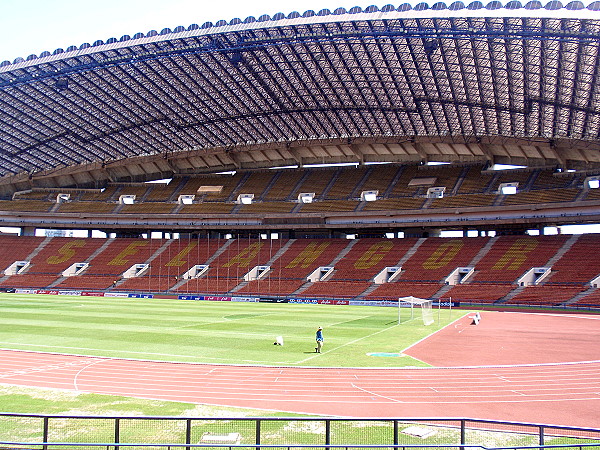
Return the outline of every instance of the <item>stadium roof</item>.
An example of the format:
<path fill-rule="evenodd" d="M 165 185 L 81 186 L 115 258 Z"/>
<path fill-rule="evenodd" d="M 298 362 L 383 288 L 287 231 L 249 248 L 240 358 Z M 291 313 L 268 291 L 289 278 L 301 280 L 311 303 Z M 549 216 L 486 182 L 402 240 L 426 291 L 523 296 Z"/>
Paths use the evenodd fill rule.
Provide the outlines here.
<path fill-rule="evenodd" d="M 519 1 L 500 2 L 495 0 L 485 4 L 480 1 L 391 6 L 299 12 L 208 23 L 102 40 L 0 63 L 0 174 L 6 184 L 37 177 L 58 185 L 83 184 L 106 179 L 139 179 L 197 172 L 323 162 L 485 161 L 585 169 L 600 167 L 600 3 Z"/>

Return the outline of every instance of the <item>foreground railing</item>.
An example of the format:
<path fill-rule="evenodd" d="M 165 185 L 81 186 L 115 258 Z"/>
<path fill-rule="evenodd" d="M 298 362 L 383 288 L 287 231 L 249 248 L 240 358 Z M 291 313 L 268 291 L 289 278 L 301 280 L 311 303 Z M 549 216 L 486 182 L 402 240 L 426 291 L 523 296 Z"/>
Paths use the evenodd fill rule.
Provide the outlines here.
<path fill-rule="evenodd" d="M 50 450 L 56 449 L 65 450 L 155 450 L 196 450 L 200 449 L 223 450 L 342 450 L 458 450 L 577 450 L 595 450 L 600 449 L 600 444 L 591 444 L 548 446 L 514 447 L 491 447 L 478 446 L 424 445 L 399 445 L 395 446 L 385 445 L 279 445 L 262 445 L 258 446 L 214 444 L 192 444 L 188 445 L 176 444 L 121 444 L 117 445 L 101 443 L 96 444 L 84 443 L 49 443 L 42 445 Z M 5 450 L 34 450 L 38 447 L 24 445 L 20 443 L 0 442 L 0 449 Z"/>
<path fill-rule="evenodd" d="M 22 448 L 40 450 L 91 449 L 102 447 L 111 450 L 126 449 L 133 447 L 162 449 L 204 447 L 284 449 L 305 448 L 331 449 L 388 448 L 415 449 L 422 448 L 460 448 L 473 447 L 485 449 L 520 448 L 573 448 L 600 447 L 600 429 L 458 418 L 440 419 L 423 418 L 415 419 L 374 419 L 368 418 L 350 419 L 312 417 L 277 417 L 271 418 L 229 417 L 217 418 L 149 417 L 137 416 L 129 417 L 34 415 L 5 413 L 0 415 L 0 448 Z"/>

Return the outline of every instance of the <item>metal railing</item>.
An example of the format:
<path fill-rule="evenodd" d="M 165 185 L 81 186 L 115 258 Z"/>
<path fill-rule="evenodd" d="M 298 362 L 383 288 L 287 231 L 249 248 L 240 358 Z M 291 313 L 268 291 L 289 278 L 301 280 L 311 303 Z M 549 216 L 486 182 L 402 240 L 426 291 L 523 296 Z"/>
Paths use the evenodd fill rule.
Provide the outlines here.
<path fill-rule="evenodd" d="M 20 448 L 40 450 L 102 448 L 109 450 L 124 450 L 132 447 L 164 449 L 205 447 L 214 448 L 293 449 L 298 448 L 337 449 L 384 448 L 410 450 L 422 448 L 484 449 L 575 448 L 582 450 L 587 447 L 600 448 L 600 429 L 460 418 L 425 418 L 397 419 L 298 417 L 253 418 L 249 417 L 209 418 L 130 416 L 132 417 L 39 415 L 4 413 L 0 415 L 0 450 Z"/>
<path fill-rule="evenodd" d="M 49 443 L 43 444 L 51 450 L 80 449 L 93 450 L 113 450 L 117 449 L 130 450 L 174 450 L 216 449 L 243 450 L 255 450 L 259 449 L 270 450 L 395 450 L 501 450 L 596 450 L 600 448 L 600 444 L 590 444 L 547 446 L 507 447 L 491 447 L 467 445 L 462 446 L 444 445 L 262 445 L 258 446 L 252 445 L 214 444 L 121 444 L 117 446 L 113 444 L 99 443 L 94 444 L 88 443 Z M 0 447 L 4 450 L 35 450 L 39 447 L 15 442 L 0 442 Z"/>

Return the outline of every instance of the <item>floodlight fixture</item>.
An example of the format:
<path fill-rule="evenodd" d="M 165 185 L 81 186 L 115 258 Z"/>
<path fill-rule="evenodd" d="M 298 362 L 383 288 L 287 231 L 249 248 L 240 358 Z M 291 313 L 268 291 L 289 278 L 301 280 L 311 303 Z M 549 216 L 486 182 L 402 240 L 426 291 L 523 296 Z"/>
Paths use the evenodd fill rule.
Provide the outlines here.
<path fill-rule="evenodd" d="M 57 195 L 56 202 L 57 203 L 65 203 L 70 201 L 70 197 L 71 195 L 67 193 L 60 193 Z"/>
<path fill-rule="evenodd" d="M 136 195 L 121 195 L 119 198 L 119 203 L 122 204 L 126 205 L 133 204 L 135 203 Z"/>
<path fill-rule="evenodd" d="M 507 195 L 513 195 L 517 193 L 517 189 L 519 184 L 518 182 L 510 182 L 508 183 L 502 183 L 500 184 L 497 192 L 498 194 Z"/>
<path fill-rule="evenodd" d="M 236 203 L 241 204 L 247 205 L 252 204 L 254 198 L 254 194 L 239 194 L 237 199 Z"/>
<path fill-rule="evenodd" d="M 314 199 L 315 193 L 300 193 L 298 196 L 298 202 L 301 203 L 312 203 Z"/>
<path fill-rule="evenodd" d="M 584 186 L 590 189 L 596 189 L 600 188 L 600 176 L 592 176 L 587 178 L 586 177 Z"/>
<path fill-rule="evenodd" d="M 193 203 L 194 199 L 195 199 L 195 195 L 179 195 L 178 200 L 178 204 L 188 205 Z"/>
<path fill-rule="evenodd" d="M 361 201 L 371 202 L 377 200 L 377 195 L 378 197 L 379 191 L 377 190 L 371 190 L 367 191 L 362 191 L 361 194 Z"/>
<path fill-rule="evenodd" d="M 437 186 L 439 187 L 434 187 L 428 188 L 427 194 L 427 198 L 443 198 L 445 193 L 446 187 L 442 186 Z"/>

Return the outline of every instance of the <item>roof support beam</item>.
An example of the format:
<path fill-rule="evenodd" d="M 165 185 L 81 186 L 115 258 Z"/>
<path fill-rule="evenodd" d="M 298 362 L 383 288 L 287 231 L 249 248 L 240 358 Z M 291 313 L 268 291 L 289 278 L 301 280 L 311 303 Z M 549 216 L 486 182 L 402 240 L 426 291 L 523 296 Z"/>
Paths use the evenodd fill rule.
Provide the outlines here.
<path fill-rule="evenodd" d="M 365 155 L 364 154 L 361 150 L 358 145 L 354 144 L 349 144 L 348 146 L 349 148 L 352 152 L 359 160 L 360 165 L 364 165 L 365 159 L 364 160 Z"/>
<path fill-rule="evenodd" d="M 493 152 L 489 147 L 487 144 L 478 143 L 477 145 L 481 150 L 484 155 L 486 160 L 490 163 L 494 164 L 494 156 Z"/>
<path fill-rule="evenodd" d="M 562 168 L 567 168 L 567 161 L 562 155 L 561 149 L 552 144 L 551 143 L 550 147 L 551 151 L 559 163 Z"/>
<path fill-rule="evenodd" d="M 421 143 L 415 142 L 413 145 L 417 153 L 423 162 L 427 162 L 428 160 L 428 155 L 423 146 Z"/>
<path fill-rule="evenodd" d="M 241 163 L 238 156 L 232 151 L 228 149 L 226 149 L 224 154 L 226 157 L 226 159 L 230 159 L 230 160 L 238 170 L 241 168 Z"/>
<path fill-rule="evenodd" d="M 302 158 L 299 153 L 295 148 L 289 147 L 287 149 L 290 154 L 294 159 L 297 163 L 300 168 L 303 167 L 303 162 Z"/>

